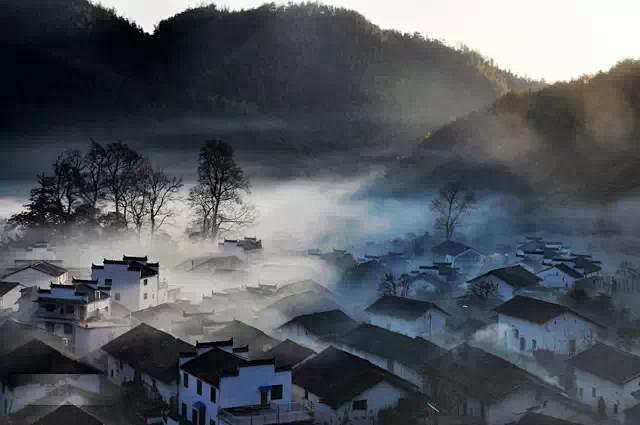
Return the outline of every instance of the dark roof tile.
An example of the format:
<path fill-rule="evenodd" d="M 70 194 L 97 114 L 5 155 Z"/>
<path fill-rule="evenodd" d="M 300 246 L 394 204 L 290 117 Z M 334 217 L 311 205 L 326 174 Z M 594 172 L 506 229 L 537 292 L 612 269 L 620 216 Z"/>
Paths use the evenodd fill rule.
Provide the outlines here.
<path fill-rule="evenodd" d="M 595 345 L 569 359 L 568 362 L 576 368 L 582 370 L 611 382 L 618 384 L 623 384 L 631 380 L 640 376 L 640 357 L 601 343 Z"/>
<path fill-rule="evenodd" d="M 436 309 L 447 315 L 449 314 L 447 312 L 435 304 L 427 301 L 424 301 L 395 296 L 383 296 L 365 310 L 369 313 L 378 314 L 394 317 L 398 317 L 407 320 L 414 320 L 421 316 L 431 309 Z"/>

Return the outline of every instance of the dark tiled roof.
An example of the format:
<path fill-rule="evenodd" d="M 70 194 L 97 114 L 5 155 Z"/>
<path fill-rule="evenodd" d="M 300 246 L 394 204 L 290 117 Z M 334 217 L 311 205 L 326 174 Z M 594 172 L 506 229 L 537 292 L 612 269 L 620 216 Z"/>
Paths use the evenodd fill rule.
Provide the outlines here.
<path fill-rule="evenodd" d="M 331 310 L 323 312 L 302 315 L 296 317 L 283 325 L 283 327 L 294 325 L 300 325 L 315 335 L 324 338 L 334 338 L 339 335 L 343 334 L 356 327 L 358 323 L 340 310 Z"/>
<path fill-rule="evenodd" d="M 490 404 L 500 400 L 523 386 L 535 383 L 535 378 L 526 371 L 503 359 L 478 348 L 463 344 L 450 351 L 439 359 L 427 366 L 428 373 L 437 375 L 442 379 L 449 381 L 460 391 L 475 399 Z"/>
<path fill-rule="evenodd" d="M 4 296 L 6 294 L 18 286 L 20 286 L 20 284 L 16 282 L 0 282 L 0 297 Z"/>
<path fill-rule="evenodd" d="M 52 412 L 43 417 L 34 423 L 34 425 L 102 425 L 102 422 L 78 407 L 70 404 L 66 404 L 59 407 Z"/>
<path fill-rule="evenodd" d="M 430 302 L 395 296 L 383 296 L 365 310 L 370 313 L 402 318 L 406 320 L 412 320 L 421 316 L 431 309 L 436 309 L 448 315 L 448 313 L 436 305 Z"/>
<path fill-rule="evenodd" d="M 495 308 L 497 313 L 521 319 L 538 324 L 543 324 L 565 313 L 570 313 L 582 318 L 587 321 L 597 324 L 592 320 L 563 305 L 552 303 L 537 299 L 523 296 L 517 296 Z"/>
<path fill-rule="evenodd" d="M 215 386 L 219 386 L 219 379 L 225 376 L 236 376 L 238 373 L 238 368 L 254 365 L 267 364 L 275 364 L 274 359 L 256 360 L 248 361 L 234 354 L 225 351 L 219 348 L 215 347 L 207 352 L 195 358 L 184 363 L 181 367 L 182 370 L 206 382 Z"/>
<path fill-rule="evenodd" d="M 560 419 L 545 415 L 536 413 L 528 412 L 515 424 L 518 425 L 583 425 L 578 423 L 572 422 L 562 419 Z"/>
<path fill-rule="evenodd" d="M 146 262 L 148 261 L 148 257 L 146 256 L 141 257 L 139 256 L 131 256 L 123 255 L 123 261 L 132 262 Z"/>
<path fill-rule="evenodd" d="M 233 347 L 248 346 L 251 358 L 258 356 L 265 351 L 280 343 L 280 340 L 272 337 L 260 330 L 241 321 L 235 320 L 230 322 L 221 329 L 208 333 L 206 338 L 218 340 L 233 339 Z"/>
<path fill-rule="evenodd" d="M 582 370 L 611 382 L 618 384 L 623 384 L 631 380 L 640 376 L 640 357 L 634 355 L 604 344 L 599 343 L 569 359 L 568 362 L 576 368 Z"/>
<path fill-rule="evenodd" d="M 318 396 L 322 402 L 332 407 L 337 408 L 361 394 L 368 389 L 384 381 L 407 391 L 411 391 L 415 389 L 412 385 L 367 361 L 361 358 L 337 349 L 331 346 L 293 370 L 293 383 Z"/>
<path fill-rule="evenodd" d="M 472 248 L 464 244 L 449 240 L 448 240 L 439 244 L 432 248 L 432 252 L 435 254 L 456 256 L 468 250 L 472 249 Z"/>
<path fill-rule="evenodd" d="M 554 267 L 568 275 L 576 279 L 582 278 L 583 276 L 582 274 L 565 264 L 561 263 L 554 266 Z"/>
<path fill-rule="evenodd" d="M 421 367 L 426 363 L 441 356 L 446 350 L 422 338 L 413 338 L 375 326 L 368 324 L 362 324 L 344 335 L 338 338 L 338 343 L 387 359 L 392 359 L 410 367 Z"/>
<path fill-rule="evenodd" d="M 543 279 L 530 272 L 525 268 L 520 265 L 512 266 L 495 269 L 485 273 L 470 280 L 469 282 L 475 281 L 489 275 L 495 276 L 511 286 L 517 288 L 521 288 L 534 286 Z"/>
<path fill-rule="evenodd" d="M 53 264 L 46 262 L 38 262 L 30 267 L 39 271 L 50 275 L 56 277 L 58 277 L 67 272 L 67 270 L 63 268 Z"/>
<path fill-rule="evenodd" d="M 9 376 L 21 374 L 101 374 L 101 372 L 90 366 L 71 359 L 40 340 L 35 339 L 4 355 L 0 360 L 2 367 L 0 370 L 0 375 L 5 376 Z"/>
<path fill-rule="evenodd" d="M 121 360 L 147 374 L 164 382 L 172 382 L 177 376 L 179 353 L 195 352 L 195 348 L 191 345 L 166 333 L 145 324 L 142 324 L 106 344 L 102 349 L 114 357 Z"/>
<path fill-rule="evenodd" d="M 277 367 L 293 367 L 315 353 L 311 350 L 288 339 L 281 343 L 266 352 L 265 351 L 265 356 L 274 358 Z"/>

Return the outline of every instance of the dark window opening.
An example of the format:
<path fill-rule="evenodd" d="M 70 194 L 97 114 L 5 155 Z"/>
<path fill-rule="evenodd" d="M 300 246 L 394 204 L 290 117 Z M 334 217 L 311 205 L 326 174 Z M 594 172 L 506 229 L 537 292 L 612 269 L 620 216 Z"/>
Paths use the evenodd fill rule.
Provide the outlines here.
<path fill-rule="evenodd" d="M 283 385 L 273 385 L 271 389 L 271 399 L 274 400 L 281 400 L 283 396 Z"/>

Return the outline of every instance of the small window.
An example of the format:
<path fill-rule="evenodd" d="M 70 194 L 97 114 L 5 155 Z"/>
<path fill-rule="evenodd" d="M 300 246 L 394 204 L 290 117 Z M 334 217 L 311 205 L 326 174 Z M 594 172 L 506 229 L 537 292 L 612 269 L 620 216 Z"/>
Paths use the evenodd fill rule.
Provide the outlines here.
<path fill-rule="evenodd" d="M 534 339 L 532 339 L 532 350 L 536 350 L 537 348 L 537 341 Z"/>
<path fill-rule="evenodd" d="M 617 403 L 613 405 L 613 413 L 616 414 L 618 413 L 618 405 Z"/>
<path fill-rule="evenodd" d="M 148 282 L 148 279 L 144 279 L 143 281 L 143 285 L 146 286 L 147 286 Z"/>
<path fill-rule="evenodd" d="M 45 306 L 45 310 L 48 312 L 54 312 L 56 308 L 57 307 L 53 304 L 46 304 Z"/>
<path fill-rule="evenodd" d="M 198 380 L 197 381 L 197 386 L 196 390 L 198 395 L 202 395 L 202 381 Z"/>
<path fill-rule="evenodd" d="M 115 300 L 118 301 L 120 300 L 120 293 L 117 293 L 116 291 L 115 296 Z"/>
<path fill-rule="evenodd" d="M 143 298 L 145 300 L 149 299 L 148 298 L 148 294 L 146 293 L 144 293 Z"/>
<path fill-rule="evenodd" d="M 308 390 L 305 390 L 304 397 L 305 400 L 308 400 L 309 398 L 309 394 Z"/>
<path fill-rule="evenodd" d="M 212 385 L 210 388 L 210 401 L 214 403 L 216 403 L 216 390 Z"/>
<path fill-rule="evenodd" d="M 157 382 L 155 378 L 152 378 L 152 385 L 154 389 L 157 388 Z"/>
<path fill-rule="evenodd" d="M 281 400 L 283 396 L 283 385 L 273 385 L 271 389 L 271 399 L 274 400 Z"/>
<path fill-rule="evenodd" d="M 595 398 L 597 397 L 597 392 L 595 387 L 593 387 L 592 390 L 592 397 Z"/>
<path fill-rule="evenodd" d="M 579 398 L 582 399 L 583 399 L 583 388 L 579 388 Z"/>
<path fill-rule="evenodd" d="M 112 283 L 112 279 L 106 279 L 104 280 L 106 285 L 111 285 Z"/>
<path fill-rule="evenodd" d="M 185 403 L 182 403 L 181 408 L 181 416 L 184 418 L 186 418 L 187 412 L 187 407 Z"/>
<path fill-rule="evenodd" d="M 211 419 L 210 418 L 209 425 L 216 425 L 216 424 L 215 420 Z"/>
<path fill-rule="evenodd" d="M 519 338 L 519 330 L 517 329 L 513 329 L 513 332 L 514 338 L 517 338 L 515 339 Z"/>
<path fill-rule="evenodd" d="M 188 388 L 188 375 L 187 373 L 183 373 L 183 384 L 185 388 Z"/>
<path fill-rule="evenodd" d="M 73 333 L 73 329 L 71 324 L 63 324 L 64 334 L 69 335 Z"/>
<path fill-rule="evenodd" d="M 114 371 L 115 370 L 111 369 L 110 374 L 111 377 L 114 377 Z"/>
<path fill-rule="evenodd" d="M 366 412 L 367 408 L 367 400 L 354 400 L 352 403 L 352 410 L 361 410 L 359 411 L 365 410 Z"/>

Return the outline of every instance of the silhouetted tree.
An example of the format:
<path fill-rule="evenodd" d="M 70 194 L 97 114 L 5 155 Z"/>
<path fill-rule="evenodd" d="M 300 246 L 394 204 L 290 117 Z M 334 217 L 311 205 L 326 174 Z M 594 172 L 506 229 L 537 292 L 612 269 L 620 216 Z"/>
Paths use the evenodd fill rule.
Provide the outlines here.
<path fill-rule="evenodd" d="M 497 284 L 484 279 L 480 279 L 471 283 L 468 289 L 468 293 L 472 296 L 478 298 L 482 300 L 486 300 L 494 298 L 499 298 L 499 293 Z"/>
<path fill-rule="evenodd" d="M 142 162 L 141 156 L 125 144 L 121 143 L 113 143 L 106 146 L 105 150 L 104 167 L 106 176 L 105 183 L 107 190 L 107 198 L 113 202 L 116 214 L 122 211 L 125 220 L 127 213 L 125 199 L 126 192 L 131 188 L 138 168 Z"/>
<path fill-rule="evenodd" d="M 461 181 L 453 181 L 440 188 L 438 195 L 432 202 L 431 207 L 432 211 L 436 213 L 436 228 L 444 230 L 447 241 L 451 239 L 457 227 L 465 215 L 474 207 L 476 200 L 474 193 L 466 188 Z"/>
<path fill-rule="evenodd" d="M 240 196 L 243 192 L 248 193 L 249 185 L 240 167 L 235 163 L 232 146 L 219 140 L 213 140 L 206 143 L 200 151 L 198 170 L 199 182 L 197 186 L 191 189 L 189 196 L 189 202 L 193 210 L 197 215 L 197 220 L 201 225 L 201 232 L 203 237 L 215 238 L 222 231 L 228 231 L 235 227 L 251 223 L 255 217 L 253 208 L 245 204 Z"/>
<path fill-rule="evenodd" d="M 89 150 L 84 156 L 82 166 L 80 171 L 81 175 L 80 195 L 84 203 L 94 208 L 98 207 L 99 202 L 105 199 L 107 186 L 106 165 L 107 157 L 105 148 L 92 140 Z"/>
<path fill-rule="evenodd" d="M 148 193 L 150 230 L 152 235 L 165 223 L 166 219 L 170 218 L 174 213 L 171 204 L 178 199 L 178 194 L 183 185 L 182 179 L 172 176 L 167 175 L 164 171 L 160 170 L 157 171 L 151 170 L 145 181 Z"/>

